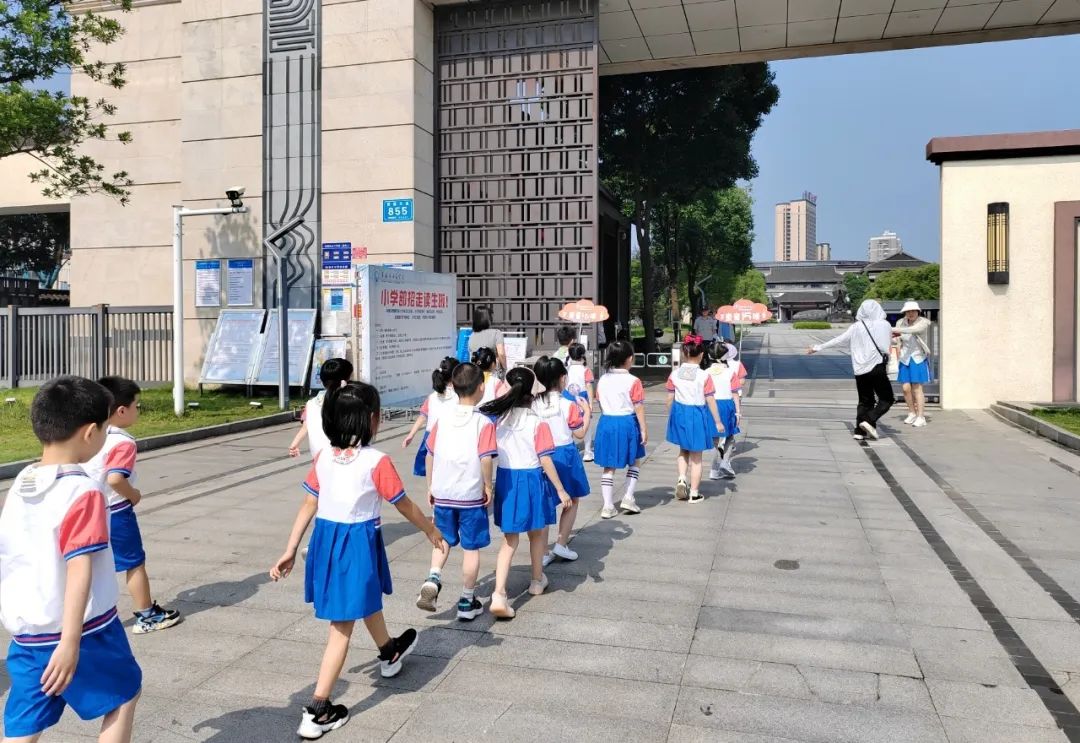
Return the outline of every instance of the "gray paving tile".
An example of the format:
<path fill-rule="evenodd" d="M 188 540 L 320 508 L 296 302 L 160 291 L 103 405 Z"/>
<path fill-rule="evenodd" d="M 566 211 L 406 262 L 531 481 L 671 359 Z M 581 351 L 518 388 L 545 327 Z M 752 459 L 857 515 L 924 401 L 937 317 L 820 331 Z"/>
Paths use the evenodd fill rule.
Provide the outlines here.
<path fill-rule="evenodd" d="M 839 640 L 905 648 L 910 647 L 907 633 L 901 625 L 831 617 L 713 607 L 703 607 L 699 616 L 698 628 L 781 635 L 796 638 Z"/>
<path fill-rule="evenodd" d="M 1021 726 L 994 721 L 978 720 L 941 716 L 950 743 L 1066 743 L 1068 739 L 1061 730 L 1042 727 Z"/>
<path fill-rule="evenodd" d="M 491 627 L 491 632 L 497 635 L 506 635 L 556 640 L 560 641 L 663 651 L 670 653 L 688 653 L 694 633 L 691 628 L 648 623 L 594 618 L 586 622 L 568 620 L 566 616 L 534 611 L 531 601 L 526 610 L 519 613 L 512 622 L 495 622 Z"/>
<path fill-rule="evenodd" d="M 823 702 L 838 704 L 851 704 L 872 705 L 878 703 L 878 674 L 819 668 L 811 666 L 799 666 L 798 670 L 813 697 Z"/>
<path fill-rule="evenodd" d="M 970 719 L 986 722 L 996 722 L 1014 725 L 1038 727 L 1056 727 L 1053 719 L 1035 692 L 1030 689 L 1024 689 L 969 683 L 928 679 L 926 683 L 936 708 L 942 716 Z"/>
<path fill-rule="evenodd" d="M 792 743 L 796 739 L 771 736 L 762 736 L 739 731 L 733 731 L 679 724 L 671 724 L 668 743 Z"/>
<path fill-rule="evenodd" d="M 800 593 L 753 588 L 720 588 L 707 592 L 703 604 L 708 607 L 727 607 L 751 610 L 772 611 L 830 617 L 842 617 L 870 621 L 892 621 L 895 617 L 892 602 L 884 600 L 826 598 Z"/>

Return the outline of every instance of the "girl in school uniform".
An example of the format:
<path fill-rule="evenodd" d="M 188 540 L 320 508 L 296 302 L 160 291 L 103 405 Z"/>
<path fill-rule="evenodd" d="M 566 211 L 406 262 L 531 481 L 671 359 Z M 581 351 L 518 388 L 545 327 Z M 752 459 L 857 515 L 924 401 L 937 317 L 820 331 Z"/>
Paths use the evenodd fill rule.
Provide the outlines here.
<path fill-rule="evenodd" d="M 451 379 L 454 369 L 460 364 L 454 357 L 445 357 L 438 367 L 432 373 L 432 391 L 421 406 L 420 413 L 409 432 L 402 441 L 402 449 L 410 446 L 417 432 L 423 427 L 424 433 L 414 460 L 413 475 L 426 478 L 426 459 L 428 452 L 426 442 L 440 415 L 445 409 L 453 409 L 458 403 L 458 399 L 452 388 Z"/>
<path fill-rule="evenodd" d="M 471 361 L 482 371 L 484 376 L 483 391 L 479 405 L 487 404 L 506 391 L 506 383 L 495 374 L 496 358 L 495 352 L 486 347 L 482 347 L 473 353 Z"/>
<path fill-rule="evenodd" d="M 613 502 L 614 474 L 616 469 L 627 468 L 626 481 L 620 508 L 627 513 L 640 513 L 634 494 L 639 475 L 639 462 L 645 456 L 648 437 L 644 409 L 644 391 L 641 381 L 630 374 L 634 356 L 633 346 L 627 341 L 616 341 L 607 348 L 607 371 L 597 383 L 596 394 L 601 414 L 597 425 L 594 448 L 594 462 L 603 467 L 602 492 L 604 504 L 601 517 L 608 520 L 618 514 Z"/>
<path fill-rule="evenodd" d="M 537 396 L 531 409 L 550 427 L 555 448 L 552 458 L 562 484 L 571 499 L 570 504 L 563 509 L 560 517 L 556 542 L 544 557 L 543 564 L 548 565 L 556 558 L 572 562 L 578 558 L 578 554 L 567 546 L 578 510 L 578 499 L 589 495 L 590 488 L 581 455 L 575 442 L 584 439 L 587 431 L 590 414 L 589 407 L 582 408 L 579 397 L 573 401 L 566 398 L 568 376 L 566 366 L 557 358 L 541 357 L 533 368 L 538 382 L 546 388 L 545 392 Z M 545 530 L 545 545 L 548 535 Z"/>
<path fill-rule="evenodd" d="M 740 432 L 742 383 L 745 373 L 741 363 L 732 358 L 737 355 L 734 345 L 716 342 L 710 356 L 716 359 L 707 369 L 713 381 L 717 408 L 724 434 L 718 439 L 717 450 L 710 472 L 710 479 L 718 480 L 724 477 L 735 478 L 735 472 L 731 464 L 731 458 L 735 449 L 735 437 Z"/>
<path fill-rule="evenodd" d="M 688 335 L 683 341 L 681 354 L 683 361 L 671 374 L 667 382 L 669 416 L 666 437 L 668 442 L 679 446 L 680 450 L 677 460 L 678 477 L 675 490 L 676 499 L 697 503 L 704 499 L 699 490 L 702 471 L 702 452 L 714 448 L 722 427 L 717 407 L 713 377 L 700 366 L 705 354 L 705 342 L 700 336 Z"/>
<path fill-rule="evenodd" d="M 313 517 L 315 522 L 305 569 L 304 587 L 305 601 L 313 604 L 316 617 L 330 622 L 330 632 L 311 704 L 304 708 L 297 735 L 311 741 L 345 724 L 349 718 L 347 707 L 330 702 L 330 695 L 343 667 L 355 621 L 361 618 L 379 650 L 381 676 L 388 678 L 400 673 L 403 659 L 415 649 L 418 633 L 411 628 L 396 638 L 389 636 L 382 612 L 382 594 L 392 594 L 391 577 L 380 526 L 381 502 L 389 502 L 439 549 L 448 549 L 437 528 L 405 494 L 404 487 L 388 455 L 369 446 L 378 429 L 380 405 L 378 391 L 368 384 L 353 382 L 328 392 L 322 411 L 322 422 L 331 446 L 318 454 L 303 485 L 308 494 L 295 520 L 286 549 L 269 571 L 273 581 L 287 577 L 294 566 L 297 550 Z"/>
<path fill-rule="evenodd" d="M 322 428 L 322 407 L 328 390 L 335 389 L 350 379 L 353 372 L 353 366 L 346 358 L 331 358 L 324 361 L 319 370 L 319 377 L 324 389 L 305 404 L 301 419 L 302 425 L 290 445 L 288 452 L 290 457 L 298 457 L 300 453 L 299 447 L 306 434 L 310 454 L 313 458 L 328 445 L 328 439 Z"/>
<path fill-rule="evenodd" d="M 579 403 L 584 410 L 592 411 L 592 404 L 595 399 L 595 380 L 592 370 L 588 368 L 586 357 L 586 350 L 584 345 L 580 343 L 572 343 L 568 349 L 567 374 L 568 378 L 566 388 L 563 393 L 568 400 Z M 589 423 L 587 422 L 581 440 L 585 441 L 585 449 L 583 461 L 590 462 L 594 460 L 593 441 L 588 435 Z"/>
<path fill-rule="evenodd" d="M 480 413 L 496 418 L 496 438 L 498 454 L 494 502 L 494 522 L 504 534 L 504 540 L 497 557 L 494 591 L 489 609 L 496 618 L 511 619 L 516 613 L 507 600 L 506 586 L 511 564 L 522 533 L 528 533 L 532 572 L 528 590 L 531 595 L 542 595 L 548 584 L 542 562 L 546 550 L 545 529 L 555 522 L 555 499 L 565 507 L 571 503 L 552 459 L 555 449 L 550 426 L 532 411 L 533 398 L 545 390 L 537 384 L 533 372 L 525 368 L 513 368 L 506 374 L 507 392 L 481 408 Z M 554 486 L 555 498 L 549 491 Z"/>

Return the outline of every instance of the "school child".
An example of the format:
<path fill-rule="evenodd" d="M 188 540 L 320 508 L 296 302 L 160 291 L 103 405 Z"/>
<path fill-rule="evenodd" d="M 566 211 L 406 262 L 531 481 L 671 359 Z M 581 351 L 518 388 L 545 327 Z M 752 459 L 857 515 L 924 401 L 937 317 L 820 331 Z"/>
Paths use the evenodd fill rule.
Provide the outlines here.
<path fill-rule="evenodd" d="M 493 496 L 493 459 L 498 455 L 494 423 L 475 408 L 483 392 L 483 373 L 473 363 L 464 363 L 454 369 L 452 383 L 458 398 L 458 405 L 445 410 L 429 436 L 426 468 L 429 505 L 433 506 L 433 521 L 450 547 L 460 544 L 463 550 L 463 590 L 457 605 L 457 619 L 464 621 L 473 620 L 483 612 L 483 604 L 474 596 L 480 561 L 479 550 L 491 544 L 488 509 Z M 442 571 L 449 556 L 448 552 L 433 547 L 429 576 L 421 587 L 416 605 L 425 611 L 434 612 L 442 585 Z"/>
<path fill-rule="evenodd" d="M 505 537 L 497 558 L 494 590 L 489 609 L 496 618 L 512 619 L 516 612 L 509 604 L 506 592 L 507 579 L 521 533 L 528 533 L 532 573 L 528 593 L 540 596 L 546 589 L 549 581 L 543 572 L 542 560 L 546 551 L 545 528 L 555 523 L 555 499 L 550 495 L 549 488 L 554 487 L 557 500 L 564 506 L 571 504 L 552 459 L 555 448 L 550 427 L 530 409 L 535 395 L 545 391 L 538 384 L 532 371 L 520 367 L 509 370 L 506 377 L 509 388 L 505 394 L 481 408 L 481 413 L 497 418 L 496 431 L 498 465 L 495 482 L 494 521 Z"/>
<path fill-rule="evenodd" d="M 479 368 L 483 374 L 482 394 L 479 405 L 486 404 L 505 392 L 507 388 L 504 381 L 495 374 L 496 356 L 495 352 L 487 347 L 480 347 L 473 353 L 471 362 Z"/>
<path fill-rule="evenodd" d="M 667 403 L 669 413 L 666 440 L 680 447 L 677 463 L 678 476 L 675 491 L 676 499 L 695 503 L 705 500 L 699 491 L 702 471 L 702 453 L 714 447 L 722 427 L 717 408 L 713 378 L 701 365 L 705 352 L 705 342 L 699 335 L 687 335 L 682 344 L 682 362 L 670 375 L 666 384 L 668 395 Z"/>
<path fill-rule="evenodd" d="M 141 492 L 134 487 L 137 477 L 135 468 L 137 446 L 134 438 L 125 430 L 135 424 L 139 417 L 138 397 L 141 390 L 135 382 L 121 377 L 111 376 L 100 379 L 99 383 L 111 394 L 112 402 L 104 446 L 84 467 L 88 475 L 100 483 L 107 499 L 110 519 L 110 539 L 116 573 L 126 573 L 126 582 L 135 612 L 134 634 L 142 634 L 169 628 L 182 621 L 179 612 L 172 609 L 164 609 L 152 600 L 149 579 L 145 566 L 146 558 L 141 533 L 134 509 L 141 500 Z"/>
<path fill-rule="evenodd" d="M 583 409 L 577 400 L 571 401 L 564 396 L 567 386 L 567 369 L 561 361 L 555 358 L 541 357 L 534 366 L 534 372 L 539 383 L 547 390 L 535 398 L 531 409 L 550 427 L 555 448 L 552 459 L 561 482 L 572 501 L 561 512 L 556 542 L 543 558 L 544 567 L 557 558 L 570 561 L 578 559 L 578 554 L 567 546 L 578 510 L 578 499 L 589 495 L 590 488 L 581 455 L 575 442 L 584 439 L 587 430 L 590 413 L 588 408 Z M 548 536 L 545 529 L 545 545 Z"/>
<path fill-rule="evenodd" d="M 401 671 L 403 659 L 415 649 L 418 634 L 411 628 L 394 639 L 388 634 L 382 611 L 382 595 L 392 593 L 392 582 L 380 525 L 380 508 L 383 501 L 390 503 L 438 549 L 448 549 L 436 527 L 406 495 L 400 478 L 387 454 L 369 446 L 379 428 L 380 402 L 377 389 L 361 382 L 350 382 L 328 392 L 322 409 L 323 425 L 331 446 L 318 454 L 303 485 L 308 494 L 297 515 L 285 551 L 269 570 L 272 581 L 286 578 L 293 569 L 297 551 L 311 520 L 315 520 L 305 567 L 304 600 L 313 604 L 316 617 L 330 622 L 330 631 L 311 704 L 303 709 L 298 735 L 311 741 L 345 724 L 350 717 L 346 706 L 332 704 L 330 696 L 345 661 L 355 621 L 361 618 L 379 650 L 381 676 L 389 679 Z"/>
<path fill-rule="evenodd" d="M 352 377 L 353 366 L 347 359 L 339 358 L 326 359 L 320 368 L 319 375 L 323 388 L 317 395 L 306 403 L 301 418 L 302 423 L 288 450 L 290 457 L 298 457 L 300 453 L 299 446 L 306 434 L 308 440 L 309 454 L 313 457 L 329 444 L 321 423 L 321 410 L 327 391 L 338 387 Z"/>
<path fill-rule="evenodd" d="M 579 402 L 584 410 L 592 411 L 592 406 L 595 399 L 595 382 L 593 373 L 587 364 L 585 345 L 578 343 L 573 343 L 569 346 L 568 353 L 569 360 L 566 365 L 568 378 L 566 388 L 563 393 L 566 398 L 572 401 Z M 588 436 L 589 422 L 585 426 L 585 432 L 582 439 L 585 443 L 583 461 L 590 462 L 594 460 L 593 445 L 593 437 Z"/>
<path fill-rule="evenodd" d="M 574 343 L 576 336 L 574 329 L 570 326 L 563 325 L 558 328 L 556 332 L 556 337 L 560 347 L 552 354 L 552 358 L 556 358 L 565 364 L 569 358 L 569 348 Z"/>
<path fill-rule="evenodd" d="M 117 614 L 118 591 L 109 541 L 108 507 L 100 486 L 79 464 L 93 458 L 105 443 L 112 402 L 109 392 L 99 384 L 84 378 L 64 376 L 44 384 L 34 397 L 29 415 L 33 430 L 44 449 L 40 461 L 21 470 L 9 491 L 0 516 L 0 619 L 12 638 L 5 663 L 11 685 L 4 715 L 4 741 L 37 741 L 41 733 L 58 722 L 68 705 L 84 720 L 103 718 L 99 743 L 129 743 L 142 677 Z"/>
<path fill-rule="evenodd" d="M 716 342 L 709 356 L 717 360 L 708 367 L 708 371 L 713 380 L 716 402 L 723 429 L 723 433 L 719 439 L 710 471 L 710 479 L 718 480 L 724 477 L 735 478 L 735 472 L 731 464 L 731 458 L 734 452 L 741 416 L 741 393 L 744 374 L 740 374 L 741 363 L 732 358 L 738 354 L 733 345 Z"/>
<path fill-rule="evenodd" d="M 645 455 L 648 435 L 644 411 L 644 391 L 641 381 L 630 374 L 629 370 L 633 364 L 634 354 L 633 346 L 627 341 L 616 341 L 607 348 L 607 371 L 597 383 L 596 394 L 601 414 L 597 425 L 594 447 L 595 463 L 604 468 L 601 483 L 604 506 L 600 516 L 608 520 L 619 514 L 613 503 L 614 473 L 616 469 L 627 468 L 626 481 L 620 508 L 629 513 L 640 513 L 634 494 L 639 474 L 639 462 Z"/>
<path fill-rule="evenodd" d="M 445 357 L 438 367 L 432 373 L 432 391 L 421 406 L 420 413 L 409 432 L 402 441 L 402 448 L 408 448 L 421 426 L 425 429 L 414 461 L 413 474 L 423 478 L 426 474 L 427 440 L 442 411 L 457 404 L 457 397 L 451 386 L 452 373 L 459 363 L 454 357 Z"/>

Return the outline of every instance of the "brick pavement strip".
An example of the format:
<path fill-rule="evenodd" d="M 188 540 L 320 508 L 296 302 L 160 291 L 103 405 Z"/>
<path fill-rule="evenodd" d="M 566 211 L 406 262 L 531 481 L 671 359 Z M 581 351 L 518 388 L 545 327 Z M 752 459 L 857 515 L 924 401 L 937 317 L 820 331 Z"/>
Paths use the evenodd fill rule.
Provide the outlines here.
<path fill-rule="evenodd" d="M 599 521 L 599 470 L 588 467 L 595 494 L 585 500 L 574 544 L 579 562 L 551 565 L 549 594 L 515 599 L 519 618 L 495 625 L 489 616 L 460 625 L 449 611 L 460 584 L 460 552 L 450 557 L 439 612 L 428 617 L 412 605 L 430 555 L 428 544 L 390 508 L 384 509 L 384 530 L 395 586 L 385 611 L 392 633 L 412 625 L 421 633 L 418 649 L 395 680 L 378 679 L 371 639 L 358 627 L 337 695 L 355 718 L 329 741 L 559 740 L 778 743 L 785 741 L 1019 741 L 1041 743 L 1066 739 L 994 635 L 846 430 L 853 397 L 840 356 L 802 358 L 803 335 L 785 328 L 769 328 L 768 360 L 774 379 L 759 376 L 746 416 L 735 481 L 704 484 L 705 503 L 693 506 L 671 500 L 675 464 L 663 437 L 663 390 L 649 390 L 650 459 L 643 465 L 638 492 L 643 514 Z M 327 629 L 303 602 L 301 576 L 273 585 L 264 575 L 285 541 L 299 499 L 304 463 L 279 459 L 293 431 L 289 428 L 230 437 L 211 446 L 182 446 L 149 454 L 139 467 L 147 497 L 141 508 L 155 596 L 184 610 L 188 620 L 168 632 L 131 638 L 147 676 L 134 739 L 143 743 L 273 743 L 293 740 L 300 706 L 309 700 Z M 895 413 L 885 423 L 1062 586 L 1080 588 L 1080 552 L 1072 542 L 1080 526 L 1077 476 L 1051 462 L 1044 445 L 985 416 L 936 412 L 925 430 L 904 429 Z M 1057 682 L 1068 699 L 1080 702 L 1080 628 L 931 482 L 888 440 L 874 445 L 895 476 Z M 93 741 L 96 727 L 67 714 L 44 741 Z M 400 427 L 377 443 L 406 474 L 414 452 L 399 448 Z M 509 589 L 522 594 L 528 581 L 525 550 L 519 550 Z M 479 596 L 489 596 L 495 549 L 484 550 Z M 420 502 L 423 482 L 409 475 L 405 487 Z"/>

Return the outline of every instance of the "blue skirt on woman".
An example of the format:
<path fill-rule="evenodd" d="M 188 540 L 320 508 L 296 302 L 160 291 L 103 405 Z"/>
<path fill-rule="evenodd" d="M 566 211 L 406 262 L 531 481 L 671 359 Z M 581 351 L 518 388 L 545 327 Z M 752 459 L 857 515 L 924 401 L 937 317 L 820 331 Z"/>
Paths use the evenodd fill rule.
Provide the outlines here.
<path fill-rule="evenodd" d="M 383 610 L 382 595 L 392 594 L 392 581 L 379 521 L 375 519 L 357 523 L 345 523 L 316 518 L 306 560 L 304 588 L 305 602 L 314 604 L 315 617 L 330 621 L 348 621 L 361 619 Z"/>
<path fill-rule="evenodd" d="M 530 469 L 510 469 L 499 467 L 496 472 L 493 514 L 496 526 L 505 534 L 517 534 L 538 529 L 556 523 L 555 510 L 553 503 L 554 489 L 540 468 Z"/>
<path fill-rule="evenodd" d="M 425 430 L 421 439 L 414 461 L 413 474 L 419 477 L 426 477 L 426 456 L 430 453 L 426 444 L 428 437 L 428 432 Z"/>
<path fill-rule="evenodd" d="M 920 362 L 909 361 L 908 363 L 900 363 L 897 381 L 902 384 L 906 383 L 913 384 L 928 384 L 931 378 L 929 365 L 928 361 L 924 360 Z"/>
<path fill-rule="evenodd" d="M 646 455 L 646 450 L 642 443 L 639 423 L 635 414 L 620 415 L 602 414 L 598 422 L 594 439 L 594 462 L 599 466 L 606 468 L 619 469 L 631 466 Z"/>
<path fill-rule="evenodd" d="M 566 492 L 570 497 L 575 499 L 587 496 L 591 490 L 581 455 L 575 443 L 571 443 L 556 447 L 552 459 L 560 480 Z M 557 495 L 555 497 L 557 503 Z"/>
<path fill-rule="evenodd" d="M 693 452 L 702 452 L 713 448 L 718 433 L 708 405 L 688 405 L 675 401 L 669 416 L 666 437 L 667 441 L 678 446 L 682 450 Z"/>

